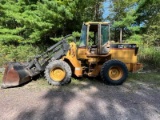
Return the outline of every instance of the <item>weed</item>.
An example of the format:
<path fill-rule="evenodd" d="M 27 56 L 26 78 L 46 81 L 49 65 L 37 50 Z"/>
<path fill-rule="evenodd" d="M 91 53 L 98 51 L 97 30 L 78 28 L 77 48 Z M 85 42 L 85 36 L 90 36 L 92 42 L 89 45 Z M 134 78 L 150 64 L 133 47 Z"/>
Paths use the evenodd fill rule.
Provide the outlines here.
<path fill-rule="evenodd" d="M 153 88 L 156 87 L 160 87 L 160 74 L 157 72 L 152 72 L 150 73 L 130 73 L 128 78 L 126 82 L 126 83 L 130 83 L 132 86 L 136 86 L 140 84 L 138 83 L 143 83 L 153 87 Z M 91 84 L 94 86 L 104 85 L 103 83 L 96 79 L 97 80 L 93 79 L 83 78 L 81 80 L 73 78 L 72 77 L 72 82 L 70 84 L 62 86 L 61 89 L 64 90 L 70 89 L 70 88 L 78 86 L 81 87 L 87 86 L 86 87 Z M 43 88 L 41 89 L 45 88 L 56 89 L 60 87 L 58 86 L 53 86 L 48 84 L 46 79 L 45 81 L 45 79 L 43 77 L 36 80 L 34 80 L 23 87 L 30 88 Z M 2 83 L 2 79 L 3 75 L 4 74 L 0 73 L 0 84 Z M 106 86 L 107 88 L 107 85 Z"/>
<path fill-rule="evenodd" d="M 146 84 L 155 86 L 160 87 L 160 74 L 157 72 L 151 72 L 149 73 L 133 73 L 129 74 L 128 82 L 132 82 L 137 84 L 138 82 L 145 83 Z"/>
<path fill-rule="evenodd" d="M 34 57 L 37 54 L 41 53 L 41 50 L 37 47 L 35 47 L 31 45 L 23 45 L 25 46 L 21 45 L 16 47 L 16 46 L 11 45 L 9 46 L 0 44 L 0 49 L 1 47 L 0 54 L 0 66 L 1 66 L 8 62 L 18 61 L 19 62 L 24 62 L 30 59 L 32 58 L 30 57 Z"/>
<path fill-rule="evenodd" d="M 159 53 L 160 48 L 156 47 L 140 47 L 139 54 L 139 58 L 140 62 L 144 63 L 151 67 L 155 67 L 159 68 L 160 66 L 160 61 L 159 63 L 160 59 L 160 51 Z"/>

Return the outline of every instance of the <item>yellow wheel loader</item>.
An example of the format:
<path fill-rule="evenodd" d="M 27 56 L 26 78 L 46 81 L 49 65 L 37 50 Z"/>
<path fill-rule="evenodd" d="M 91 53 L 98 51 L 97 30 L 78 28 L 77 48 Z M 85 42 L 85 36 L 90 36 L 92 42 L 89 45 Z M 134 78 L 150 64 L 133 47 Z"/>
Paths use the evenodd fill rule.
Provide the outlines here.
<path fill-rule="evenodd" d="M 11 87 L 18 86 L 27 82 L 31 81 L 33 77 L 44 72 L 45 77 L 49 84 L 54 85 L 63 85 L 71 81 L 71 76 L 74 75 L 77 77 L 81 77 L 85 75 L 92 77 L 101 76 L 101 78 L 105 83 L 117 85 L 122 84 L 127 78 L 129 72 L 134 72 L 138 70 L 142 67 L 142 64 L 138 63 L 137 56 L 138 48 L 136 44 L 110 44 L 110 24 L 107 22 L 87 22 L 83 23 L 80 40 L 77 42 L 75 41 L 68 43 L 67 39 L 70 35 L 67 36 L 57 43 L 49 48 L 42 54 L 34 57 L 34 59 L 28 62 L 24 63 L 18 63 L 12 62 L 7 65 L 4 74 L 2 84 L 2 88 L 6 88 Z"/>

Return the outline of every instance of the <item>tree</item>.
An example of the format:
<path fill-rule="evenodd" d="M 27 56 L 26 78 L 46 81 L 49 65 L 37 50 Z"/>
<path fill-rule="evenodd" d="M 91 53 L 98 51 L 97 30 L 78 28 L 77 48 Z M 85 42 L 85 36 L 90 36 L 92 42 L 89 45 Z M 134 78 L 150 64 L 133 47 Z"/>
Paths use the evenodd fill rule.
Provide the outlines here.
<path fill-rule="evenodd" d="M 109 17 L 107 18 L 111 21 L 115 21 L 113 25 L 115 29 L 114 28 L 115 35 L 115 39 L 118 39 L 119 37 L 119 32 L 121 28 L 123 31 L 123 39 L 128 40 L 141 41 L 142 39 L 145 44 L 150 44 L 150 45 L 160 40 L 159 32 L 159 28 L 160 24 L 159 22 L 160 16 L 159 18 L 160 6 L 160 1 L 158 0 L 132 0 L 128 1 L 124 0 L 113 0 L 112 2 L 111 0 L 111 5 L 110 9 L 111 13 Z"/>
<path fill-rule="evenodd" d="M 39 43 L 44 43 L 48 42 L 49 38 L 52 37 L 58 37 L 62 35 L 65 35 L 74 31 L 80 30 L 80 29 L 82 22 L 86 21 L 97 20 L 101 20 L 101 16 L 102 12 L 101 13 L 101 8 L 102 2 L 105 0 L 87 0 L 89 1 L 81 0 L 73 0 L 75 1 L 65 0 L 62 1 L 60 0 L 10 0 L 1 0 L 0 5 L 0 16 L 1 14 L 0 23 L 0 40 L 2 43 L 6 43 L 11 44 L 11 43 L 18 44 L 23 44 L 30 43 L 35 44 L 41 42 Z"/>
<path fill-rule="evenodd" d="M 137 13 L 139 13 L 139 15 L 136 21 L 137 21 L 138 24 L 142 26 L 141 29 L 141 33 L 143 36 L 143 43 L 149 45 L 147 46 L 154 45 L 160 45 L 160 6 L 159 8 L 160 4 L 160 1 L 158 0 L 144 0 L 140 2 L 139 1 L 139 6 L 137 10 Z"/>
<path fill-rule="evenodd" d="M 3 14 L 3 19 L 1 16 L 1 23 L 0 21 L 1 27 L 1 33 L 0 40 L 3 42 L 9 42 L 28 43 L 34 43 L 40 41 L 43 36 L 51 29 L 54 27 L 56 30 L 61 27 L 62 27 L 62 24 L 61 24 L 64 19 L 72 19 L 73 15 L 70 12 L 70 10 L 69 5 L 66 9 L 64 5 L 65 4 L 60 3 L 56 1 L 50 1 L 44 0 L 43 2 L 35 1 L 33 2 L 21 0 L 17 1 L 18 0 L 10 0 L 6 1 L 2 1 L 0 7 L 2 8 L 1 11 L 2 16 Z"/>
<path fill-rule="evenodd" d="M 139 26 L 138 26 L 135 24 L 137 16 L 136 11 L 135 13 L 136 9 L 137 4 L 136 4 L 138 0 L 132 0 L 128 1 L 124 0 L 113 0 L 111 3 L 110 9 L 111 13 L 107 19 L 108 19 L 113 22 L 114 20 L 113 26 L 115 29 L 114 28 L 115 35 L 114 39 L 119 39 L 119 34 L 121 29 L 123 32 L 123 39 L 128 39 L 128 38 L 132 39 L 135 35 L 136 32 L 139 31 Z"/>

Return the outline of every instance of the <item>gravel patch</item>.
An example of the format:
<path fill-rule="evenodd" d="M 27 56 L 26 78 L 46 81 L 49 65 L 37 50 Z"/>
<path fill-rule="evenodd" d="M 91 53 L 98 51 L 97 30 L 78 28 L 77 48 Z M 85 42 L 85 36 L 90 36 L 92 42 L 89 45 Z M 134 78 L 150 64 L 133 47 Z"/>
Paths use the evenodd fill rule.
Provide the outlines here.
<path fill-rule="evenodd" d="M 26 85 L 26 86 L 8 89 L 0 89 L 0 104 L 1 108 L 0 112 L 1 120 L 159 120 L 160 118 L 160 89 L 151 87 L 144 83 L 135 83 L 127 82 L 120 86 L 113 86 L 105 85 L 102 83 L 97 82 L 93 84 L 89 81 L 84 81 L 86 82 L 81 81 L 79 85 L 70 85 L 59 87 L 50 87 L 37 88 L 33 86 L 37 82 L 32 82 Z M 31 83 L 33 87 L 26 87 L 31 85 Z"/>

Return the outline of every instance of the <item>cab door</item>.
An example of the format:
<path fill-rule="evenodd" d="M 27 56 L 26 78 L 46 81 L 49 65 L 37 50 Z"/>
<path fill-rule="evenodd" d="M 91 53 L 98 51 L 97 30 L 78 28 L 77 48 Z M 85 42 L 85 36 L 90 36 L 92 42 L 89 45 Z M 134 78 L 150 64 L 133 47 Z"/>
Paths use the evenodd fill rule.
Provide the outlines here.
<path fill-rule="evenodd" d="M 77 58 L 80 59 L 87 59 L 87 58 L 86 54 L 88 49 L 87 48 L 87 39 L 88 35 L 87 34 L 88 30 L 88 26 L 84 24 L 83 24 L 81 32 L 80 40 L 78 44 L 77 51 Z"/>
<path fill-rule="evenodd" d="M 99 27 L 99 46 L 98 44 L 99 48 L 99 53 L 100 55 L 107 54 L 109 51 L 109 46 L 108 42 L 110 38 L 109 39 L 110 34 L 109 36 L 110 32 L 110 26 L 107 24 L 100 24 Z"/>

